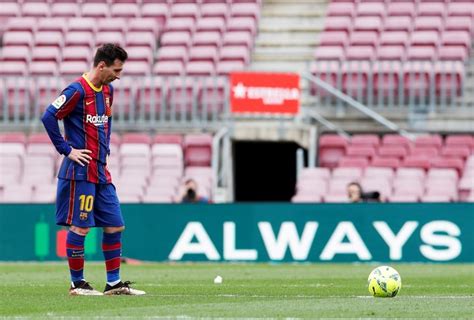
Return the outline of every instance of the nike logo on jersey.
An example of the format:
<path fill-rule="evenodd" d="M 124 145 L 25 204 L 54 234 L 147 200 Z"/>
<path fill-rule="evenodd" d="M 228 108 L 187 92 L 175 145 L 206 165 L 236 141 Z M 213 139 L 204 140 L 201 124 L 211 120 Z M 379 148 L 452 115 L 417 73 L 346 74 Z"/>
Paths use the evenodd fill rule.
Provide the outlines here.
<path fill-rule="evenodd" d="M 108 123 L 108 116 L 104 115 L 101 116 L 97 115 L 87 115 L 86 118 L 86 123 L 90 123 L 96 126 L 101 126 L 107 123 Z"/>
<path fill-rule="evenodd" d="M 93 103 L 95 101 L 93 100 L 89 101 L 86 101 L 86 105 L 89 105 Z"/>

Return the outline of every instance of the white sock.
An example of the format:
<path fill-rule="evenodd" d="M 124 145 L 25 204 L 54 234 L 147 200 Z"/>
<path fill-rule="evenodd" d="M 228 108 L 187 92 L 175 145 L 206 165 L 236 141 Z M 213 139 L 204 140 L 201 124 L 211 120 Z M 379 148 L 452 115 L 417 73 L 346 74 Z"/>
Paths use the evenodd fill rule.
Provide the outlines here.
<path fill-rule="evenodd" d="M 120 282 L 122 280 L 119 280 L 121 279 L 117 280 L 113 282 L 107 282 L 108 285 L 113 287 L 114 286 Z"/>

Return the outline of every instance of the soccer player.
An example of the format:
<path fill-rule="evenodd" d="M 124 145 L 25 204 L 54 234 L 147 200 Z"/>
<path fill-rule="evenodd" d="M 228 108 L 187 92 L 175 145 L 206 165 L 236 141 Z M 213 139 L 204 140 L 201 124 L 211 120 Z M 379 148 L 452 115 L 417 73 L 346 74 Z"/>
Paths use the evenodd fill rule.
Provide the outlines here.
<path fill-rule="evenodd" d="M 129 280 L 122 282 L 119 274 L 121 258 L 121 238 L 124 227 L 124 223 L 117 195 L 107 165 L 107 158 L 111 152 L 109 147 L 112 122 L 113 88 L 109 83 L 120 78 L 127 55 L 126 51 L 116 44 L 105 44 L 96 51 L 92 69 L 65 88 L 56 100 L 50 104 L 41 119 L 52 142 L 59 153 L 65 156 L 59 171 L 56 206 L 56 221 L 58 225 L 69 226 L 66 244 L 71 280 L 70 295 L 111 295 L 115 294 L 142 295 L 146 292 L 131 288 Z M 91 227 L 103 227 L 102 246 L 107 274 L 107 282 L 104 293 L 94 290 L 84 277 L 84 244 L 85 238 Z M 65 138 L 62 137 L 57 120 L 64 120 Z"/>

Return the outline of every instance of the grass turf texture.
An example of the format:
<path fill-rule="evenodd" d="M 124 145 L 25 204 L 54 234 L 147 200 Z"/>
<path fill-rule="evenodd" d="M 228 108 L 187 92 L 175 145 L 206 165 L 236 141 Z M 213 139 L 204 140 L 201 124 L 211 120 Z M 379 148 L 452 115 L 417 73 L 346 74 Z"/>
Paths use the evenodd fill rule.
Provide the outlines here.
<path fill-rule="evenodd" d="M 0 265 L 0 317 L 51 318 L 59 317 L 94 318 L 113 318 L 121 316 L 133 319 L 148 317 L 190 317 L 317 318 L 321 317 L 358 318 L 405 318 L 472 318 L 474 308 L 474 265 L 392 264 L 400 273 L 402 278 L 402 288 L 399 296 L 392 298 L 372 298 L 366 288 L 368 275 L 375 265 L 369 264 L 220 264 L 149 264 L 137 266 L 124 265 L 121 272 L 123 279 L 136 281 L 135 288 L 147 291 L 147 296 L 68 297 L 68 276 L 66 263 L 8 263 Z M 103 290 L 105 275 L 103 263 L 86 263 L 86 276 L 96 289 Z M 221 285 L 213 284 L 215 275 L 221 275 L 224 279 Z"/>

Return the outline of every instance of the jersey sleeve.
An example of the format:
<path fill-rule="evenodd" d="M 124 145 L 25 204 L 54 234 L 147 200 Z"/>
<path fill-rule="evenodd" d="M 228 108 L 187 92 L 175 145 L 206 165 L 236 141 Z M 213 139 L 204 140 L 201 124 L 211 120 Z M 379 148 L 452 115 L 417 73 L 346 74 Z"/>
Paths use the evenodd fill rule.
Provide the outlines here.
<path fill-rule="evenodd" d="M 62 119 L 72 112 L 81 98 L 82 92 L 72 85 L 71 85 L 64 89 L 61 93 L 47 108 L 47 112 L 52 113 L 56 118 L 60 120 Z"/>

